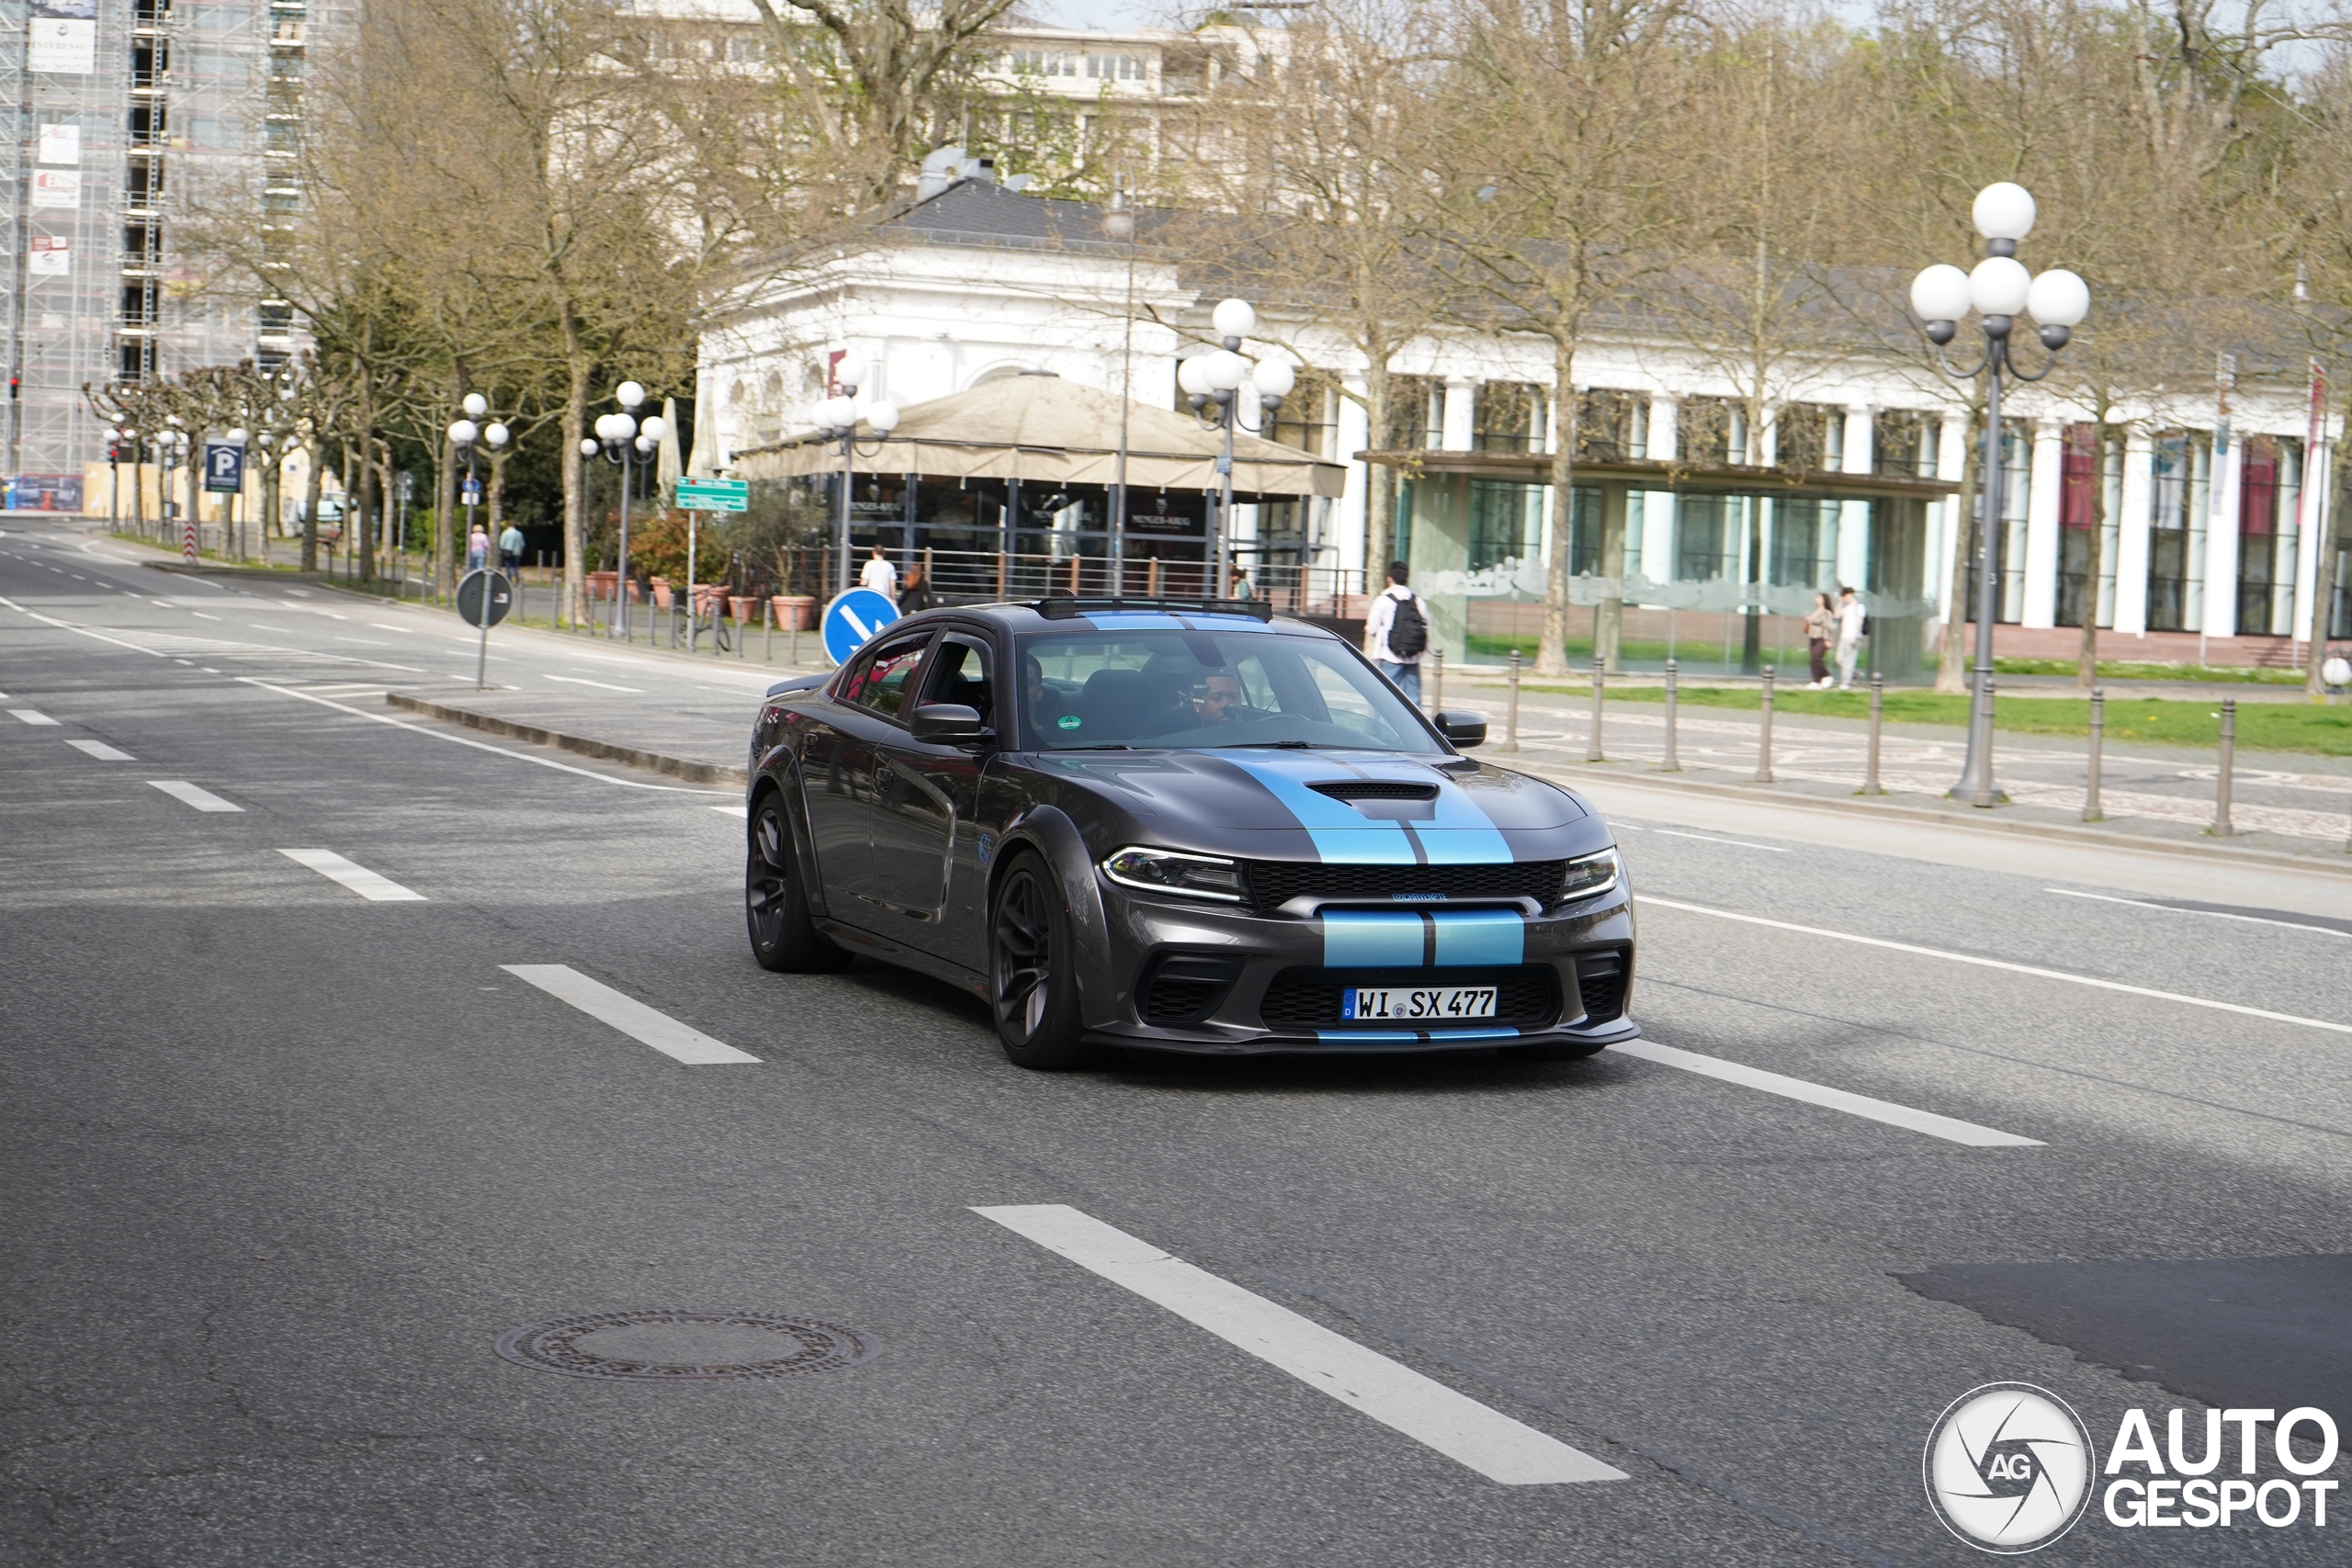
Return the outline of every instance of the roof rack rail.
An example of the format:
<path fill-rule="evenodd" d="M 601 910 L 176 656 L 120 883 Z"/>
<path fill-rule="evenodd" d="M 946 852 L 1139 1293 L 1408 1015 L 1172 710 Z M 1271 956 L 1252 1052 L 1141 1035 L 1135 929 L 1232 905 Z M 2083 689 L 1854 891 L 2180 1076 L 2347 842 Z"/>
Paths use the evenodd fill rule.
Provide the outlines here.
<path fill-rule="evenodd" d="M 1084 597 L 1057 594 L 1028 603 L 1044 618 L 1051 620 L 1076 618 L 1098 613 L 1152 612 L 1248 616 L 1262 622 L 1271 622 L 1274 612 L 1270 601 L 1260 599 Z"/>

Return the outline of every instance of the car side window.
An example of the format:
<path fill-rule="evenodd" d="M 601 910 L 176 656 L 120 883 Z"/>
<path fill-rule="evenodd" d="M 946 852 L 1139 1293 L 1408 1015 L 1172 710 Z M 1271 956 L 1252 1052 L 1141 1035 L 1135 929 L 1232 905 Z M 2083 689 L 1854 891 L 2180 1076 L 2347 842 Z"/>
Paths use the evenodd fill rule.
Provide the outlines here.
<path fill-rule="evenodd" d="M 978 713 L 984 724 L 993 724 L 991 663 L 988 649 L 976 638 L 952 633 L 944 637 L 932 659 L 922 700 L 925 704 L 947 704 L 969 706 Z"/>
<path fill-rule="evenodd" d="M 915 688 L 924 651 L 931 638 L 927 633 L 886 644 L 876 650 L 868 663 L 854 676 L 844 691 L 844 699 L 868 710 L 894 719 L 899 716 L 909 693 Z"/>

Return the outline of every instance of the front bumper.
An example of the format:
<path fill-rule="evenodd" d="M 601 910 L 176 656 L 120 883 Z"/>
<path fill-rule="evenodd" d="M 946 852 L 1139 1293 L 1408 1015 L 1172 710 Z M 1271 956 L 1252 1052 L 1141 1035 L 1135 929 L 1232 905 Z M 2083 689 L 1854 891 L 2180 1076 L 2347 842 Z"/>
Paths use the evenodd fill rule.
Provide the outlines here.
<path fill-rule="evenodd" d="M 1089 1017 L 1089 1038 L 1093 1043 L 1203 1055 L 1444 1051 L 1523 1045 L 1596 1048 L 1640 1034 L 1629 1013 L 1634 969 L 1634 920 L 1626 887 L 1538 914 L 1507 903 L 1328 908 L 1306 919 L 1261 914 L 1227 905 L 1135 892 L 1099 877 L 1110 949 L 1109 984 L 1093 990 L 1102 1015 Z M 1510 1017 L 1420 1027 L 1345 1022 L 1335 1016 L 1311 1017 L 1301 998 L 1350 984 L 1485 985 L 1515 975 L 1521 1003 Z M 1194 1015 L 1171 1022 L 1170 996 L 1202 998 Z"/>

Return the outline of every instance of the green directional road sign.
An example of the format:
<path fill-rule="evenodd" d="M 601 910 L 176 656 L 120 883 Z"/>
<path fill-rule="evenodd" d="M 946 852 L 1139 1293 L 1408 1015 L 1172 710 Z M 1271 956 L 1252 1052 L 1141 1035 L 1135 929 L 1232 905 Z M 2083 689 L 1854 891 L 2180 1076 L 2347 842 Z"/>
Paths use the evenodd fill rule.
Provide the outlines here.
<path fill-rule="evenodd" d="M 681 479 L 676 485 L 676 506 L 684 510 L 740 513 L 748 510 L 748 482 L 740 479 Z"/>

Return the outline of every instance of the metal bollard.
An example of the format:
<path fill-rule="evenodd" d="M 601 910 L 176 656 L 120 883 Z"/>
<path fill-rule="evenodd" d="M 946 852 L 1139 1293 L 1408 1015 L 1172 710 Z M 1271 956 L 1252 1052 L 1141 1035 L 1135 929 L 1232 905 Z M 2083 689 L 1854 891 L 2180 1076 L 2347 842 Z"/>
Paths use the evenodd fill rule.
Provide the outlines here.
<path fill-rule="evenodd" d="M 773 636 L 775 621 L 775 614 L 773 599 L 765 602 L 767 613 L 763 626 L 763 663 L 773 663 Z"/>
<path fill-rule="evenodd" d="M 1519 723 L 1521 668 L 1521 655 L 1518 649 L 1512 649 L 1510 656 L 1509 670 L 1509 695 L 1506 739 L 1501 750 L 1516 754 L 1521 749 L 1519 739 Z"/>
<path fill-rule="evenodd" d="M 1442 700 L 1444 671 L 1444 656 L 1442 648 L 1432 648 L 1430 651 L 1432 666 L 1431 682 L 1427 705 L 1430 711 L 1441 710 L 1443 705 Z"/>
<path fill-rule="evenodd" d="M 1678 662 L 1669 655 L 1665 665 L 1664 707 L 1665 711 L 1665 743 L 1660 771 L 1679 772 L 1677 730 L 1678 688 Z"/>
<path fill-rule="evenodd" d="M 2211 831 L 2216 837 L 2233 837 L 2233 831 L 2231 817 L 2235 717 L 2235 697 L 2226 696 L 2222 699 L 2220 720 L 2219 758 L 2216 785 L 2216 814 Z"/>
<path fill-rule="evenodd" d="M 2104 725 L 2103 689 L 2094 685 L 2089 697 L 2089 739 L 2087 756 L 2086 785 L 2082 820 L 2091 822 L 2104 820 L 2100 797 Z"/>
<path fill-rule="evenodd" d="M 796 604 L 795 619 L 791 627 L 788 642 L 787 661 L 796 667 L 799 664 L 798 645 L 800 631 L 798 608 Z"/>
<path fill-rule="evenodd" d="M 1753 782 L 1770 784 L 1776 782 L 1771 766 L 1775 671 L 1773 666 L 1766 665 L 1761 671 L 1759 750 L 1758 761 Z"/>
<path fill-rule="evenodd" d="M 1882 675 L 1873 671 L 1870 685 L 1870 711 L 1866 761 L 1866 777 L 1860 794 L 1867 795 L 1882 795 L 1887 793 L 1882 785 L 1880 778 L 1883 691 Z"/>
<path fill-rule="evenodd" d="M 1603 733 L 1604 660 L 1596 654 L 1592 666 L 1592 693 L 1588 750 L 1586 759 L 1587 763 L 1604 761 Z"/>
<path fill-rule="evenodd" d="M 1977 808 L 1991 808 L 1998 803 L 1993 787 L 1992 752 L 1993 739 L 1996 726 L 1995 705 L 1996 694 L 1996 681 L 1988 673 L 1983 677 L 1983 690 L 1984 694 L 1984 713 L 1978 741 L 1981 762 L 1976 787 L 1971 804 Z"/>

